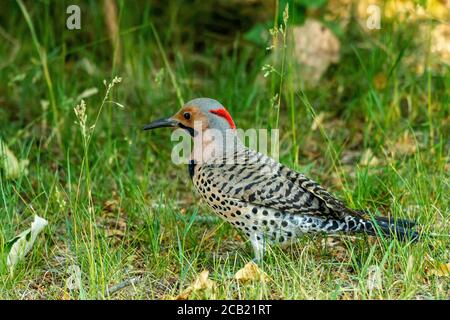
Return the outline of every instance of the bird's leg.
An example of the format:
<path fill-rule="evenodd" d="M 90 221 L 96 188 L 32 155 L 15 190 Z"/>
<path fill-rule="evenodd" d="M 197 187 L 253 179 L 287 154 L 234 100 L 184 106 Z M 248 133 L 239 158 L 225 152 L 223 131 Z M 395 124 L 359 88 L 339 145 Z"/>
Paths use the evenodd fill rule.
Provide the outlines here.
<path fill-rule="evenodd" d="M 262 263 L 265 251 L 265 242 L 263 236 L 257 233 L 253 233 L 250 237 L 250 241 L 252 245 L 254 252 L 255 257 L 252 261 L 257 264 L 261 264 Z"/>

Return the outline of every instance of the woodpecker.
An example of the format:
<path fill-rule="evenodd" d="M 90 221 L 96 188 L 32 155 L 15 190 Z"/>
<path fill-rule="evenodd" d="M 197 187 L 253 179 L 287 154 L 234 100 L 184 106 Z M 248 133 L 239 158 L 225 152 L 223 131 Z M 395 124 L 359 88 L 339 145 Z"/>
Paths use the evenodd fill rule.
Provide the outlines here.
<path fill-rule="evenodd" d="M 370 218 L 367 211 L 350 209 L 340 200 L 329 193 L 316 182 L 278 162 L 266 155 L 246 147 L 236 133 L 236 126 L 231 116 L 223 105 L 214 99 L 206 98 L 198 98 L 188 102 L 172 117 L 160 119 L 144 126 L 144 131 L 162 127 L 174 127 L 184 129 L 191 135 L 194 145 L 189 164 L 189 174 L 197 191 L 213 211 L 238 229 L 249 238 L 255 254 L 255 261 L 261 262 L 267 245 L 278 244 L 285 245 L 306 234 L 323 233 L 327 234 L 348 233 L 364 233 L 371 236 L 397 237 L 402 240 L 416 241 L 419 234 L 411 229 L 415 224 L 411 221 L 400 219 L 394 221 L 384 217 Z"/>

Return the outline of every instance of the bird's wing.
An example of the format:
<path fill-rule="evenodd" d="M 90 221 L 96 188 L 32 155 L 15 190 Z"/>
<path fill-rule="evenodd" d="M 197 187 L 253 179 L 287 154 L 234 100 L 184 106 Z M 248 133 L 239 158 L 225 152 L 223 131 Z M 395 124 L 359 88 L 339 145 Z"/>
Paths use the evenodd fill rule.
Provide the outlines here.
<path fill-rule="evenodd" d="M 292 170 L 276 162 L 272 159 L 264 155 L 257 154 L 257 158 L 253 158 L 249 161 L 236 161 L 236 163 L 213 163 L 202 165 L 200 174 L 218 191 L 232 198 L 245 201 L 254 204 L 280 210 L 286 212 L 341 217 L 347 215 L 358 215 L 355 211 L 348 208 L 339 200 L 334 197 L 316 183 L 303 175 Z"/>
<path fill-rule="evenodd" d="M 362 215 L 357 211 L 353 210 L 349 208 L 340 200 L 335 197 L 317 183 L 304 175 L 289 168 L 281 164 L 280 169 L 283 176 L 284 177 L 295 184 L 306 190 L 323 201 L 327 207 L 336 212 L 354 215 Z"/>

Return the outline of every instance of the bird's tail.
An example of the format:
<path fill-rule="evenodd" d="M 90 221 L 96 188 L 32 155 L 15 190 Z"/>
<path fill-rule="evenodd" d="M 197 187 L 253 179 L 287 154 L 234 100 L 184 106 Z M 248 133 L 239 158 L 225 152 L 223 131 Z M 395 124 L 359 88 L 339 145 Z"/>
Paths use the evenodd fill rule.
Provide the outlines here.
<path fill-rule="evenodd" d="M 370 235 L 374 236 L 378 236 L 381 234 L 388 237 L 394 237 L 400 240 L 405 241 L 409 241 L 416 242 L 419 238 L 419 233 L 412 228 L 417 224 L 412 221 L 404 219 L 397 219 L 395 220 L 384 217 L 374 217 L 376 218 L 365 220 L 360 220 L 361 227 L 362 231 Z"/>

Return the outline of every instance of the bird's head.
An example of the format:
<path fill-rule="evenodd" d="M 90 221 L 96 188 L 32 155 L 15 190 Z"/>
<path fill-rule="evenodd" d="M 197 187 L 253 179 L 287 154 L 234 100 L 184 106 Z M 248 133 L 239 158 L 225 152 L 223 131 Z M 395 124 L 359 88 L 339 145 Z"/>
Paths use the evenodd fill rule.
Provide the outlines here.
<path fill-rule="evenodd" d="M 144 126 L 143 130 L 148 130 L 163 127 L 178 127 L 187 130 L 194 137 L 199 130 L 204 131 L 212 129 L 222 132 L 229 130 L 234 130 L 236 127 L 231 116 L 222 104 L 213 99 L 207 98 L 197 98 L 188 102 L 173 116 L 156 120 Z"/>

